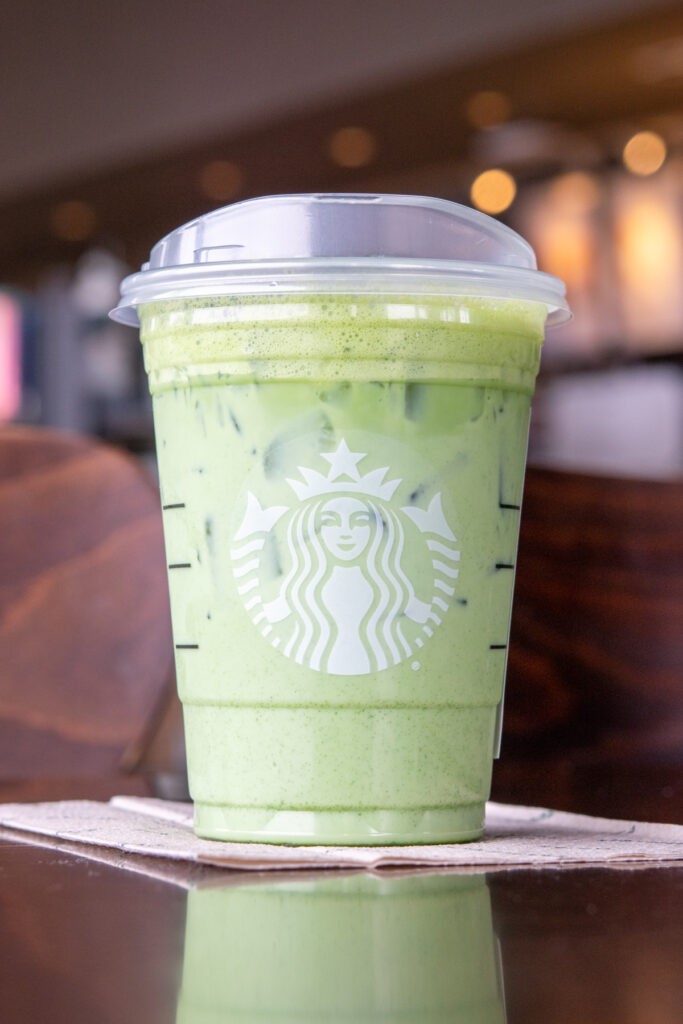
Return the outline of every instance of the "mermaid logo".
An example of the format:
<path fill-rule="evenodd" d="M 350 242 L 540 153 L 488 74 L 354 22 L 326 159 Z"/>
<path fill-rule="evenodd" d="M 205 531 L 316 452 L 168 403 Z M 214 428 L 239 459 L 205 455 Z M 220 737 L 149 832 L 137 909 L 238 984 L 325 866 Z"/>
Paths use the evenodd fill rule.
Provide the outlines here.
<path fill-rule="evenodd" d="M 386 669 L 415 654 L 430 638 L 448 610 L 455 591 L 460 553 L 442 508 L 441 493 L 435 493 L 424 509 L 415 503 L 396 508 L 391 506 L 402 479 L 386 479 L 389 467 L 371 469 L 363 476 L 357 465 L 368 457 L 367 453 L 351 451 L 343 439 L 335 451 L 319 454 L 330 465 L 326 473 L 299 465 L 300 479 L 285 479 L 297 501 L 291 505 L 264 507 L 252 491 L 246 493 L 246 509 L 233 538 L 231 556 L 237 589 L 245 608 L 262 635 L 287 657 L 313 670 L 352 677 Z"/>

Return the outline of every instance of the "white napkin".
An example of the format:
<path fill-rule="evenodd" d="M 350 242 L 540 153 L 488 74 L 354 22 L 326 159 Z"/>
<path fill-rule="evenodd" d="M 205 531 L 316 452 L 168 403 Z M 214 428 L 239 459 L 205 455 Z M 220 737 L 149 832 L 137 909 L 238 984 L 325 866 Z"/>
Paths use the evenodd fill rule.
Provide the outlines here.
<path fill-rule="evenodd" d="M 460 844 L 364 847 L 299 846 L 211 841 L 196 837 L 192 831 L 193 805 L 146 798 L 122 796 L 105 803 L 79 800 L 49 803 L 0 805 L 0 824 L 3 838 L 68 848 L 72 853 L 168 878 L 171 863 L 185 862 L 187 884 L 193 885 L 199 865 L 250 871 L 265 871 L 275 869 L 425 867 L 483 869 L 581 865 L 672 864 L 683 861 L 683 826 L 610 820 L 538 808 L 487 803 L 485 836 L 479 841 Z M 134 863 L 140 858 L 162 858 L 168 863 L 140 864 Z"/>

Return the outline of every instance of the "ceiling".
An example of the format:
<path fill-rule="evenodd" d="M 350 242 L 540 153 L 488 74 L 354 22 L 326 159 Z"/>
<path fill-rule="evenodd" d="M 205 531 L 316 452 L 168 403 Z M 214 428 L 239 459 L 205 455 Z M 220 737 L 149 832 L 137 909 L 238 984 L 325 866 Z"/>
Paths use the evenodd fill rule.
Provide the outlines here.
<path fill-rule="evenodd" d="M 470 170 L 493 161 L 530 176 L 560 166 L 613 160 L 629 129 L 658 124 L 682 143 L 683 6 L 630 0 L 575 0 L 569 5 L 532 0 L 512 5 L 505 0 L 478 0 L 472 13 L 461 0 L 346 2 L 340 6 L 293 0 L 286 4 L 235 1 L 200 4 L 120 1 L 115 7 L 71 1 L 49 7 L 25 0 L 4 40 L 11 58 L 1 61 L 3 94 L 13 99 L 0 110 L 0 132 L 5 140 L 0 180 L 0 279 L 29 284 L 50 263 L 73 260 L 87 243 L 105 242 L 136 266 L 160 235 L 213 205 L 198 185 L 202 167 L 212 160 L 228 160 L 239 169 L 240 183 L 233 198 L 272 192 L 416 187 L 457 198 Z M 364 167 L 342 168 L 329 157 L 330 135 L 345 125 L 363 126 L 375 141 L 376 154 Z M 502 91 L 510 100 L 510 124 L 494 131 L 477 131 L 467 117 L 466 98 L 481 89 Z M 52 227 L 55 207 L 74 199 L 94 210 L 93 232 L 82 240 L 59 238 Z"/>
<path fill-rule="evenodd" d="M 46 5 L 43 0 L 21 0 L 4 20 L 0 41 L 0 83 L 5 101 L 0 107 L 0 136 L 4 141 L 0 175 L 0 196 L 9 197 L 66 176 L 97 170 L 220 133 L 232 133 L 346 99 L 441 68 L 446 69 L 478 57 L 639 12 L 648 12 L 662 5 L 648 0 L 499 0 L 340 0 L 332 4 L 313 0 L 200 0 L 119 0 L 115 5 L 71 0 Z"/>

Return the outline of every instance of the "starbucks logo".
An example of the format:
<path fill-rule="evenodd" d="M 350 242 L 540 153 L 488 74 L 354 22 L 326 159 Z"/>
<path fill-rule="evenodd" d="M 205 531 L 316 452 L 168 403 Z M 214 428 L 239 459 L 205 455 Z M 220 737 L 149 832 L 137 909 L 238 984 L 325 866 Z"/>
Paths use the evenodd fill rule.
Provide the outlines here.
<path fill-rule="evenodd" d="M 297 466 L 298 478 L 284 477 L 293 502 L 270 506 L 249 489 L 230 548 L 237 592 L 259 633 L 286 657 L 317 671 L 350 677 L 386 669 L 416 655 L 443 622 L 455 592 L 460 554 L 455 537 L 445 517 L 440 491 L 420 504 L 418 488 L 410 494 L 410 505 L 396 500 L 402 478 L 387 478 L 389 467 L 372 468 L 370 454 L 351 450 L 344 439 L 334 451 L 320 453 L 321 467 Z"/>

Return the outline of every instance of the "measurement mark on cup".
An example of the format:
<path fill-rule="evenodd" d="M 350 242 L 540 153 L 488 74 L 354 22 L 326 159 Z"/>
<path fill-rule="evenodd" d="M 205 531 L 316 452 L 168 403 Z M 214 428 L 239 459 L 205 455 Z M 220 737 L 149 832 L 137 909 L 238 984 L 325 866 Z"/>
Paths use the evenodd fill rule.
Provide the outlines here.
<path fill-rule="evenodd" d="M 192 568 L 192 563 L 186 562 L 188 563 L 173 563 L 168 565 L 168 570 L 179 569 Z"/>
<path fill-rule="evenodd" d="M 512 570 L 515 568 L 514 563 L 508 563 L 498 562 L 494 565 L 496 570 Z"/>
<path fill-rule="evenodd" d="M 185 508 L 186 506 L 184 502 L 180 502 L 178 503 L 173 503 L 162 505 L 162 511 L 170 510 L 175 509 Z"/>
<path fill-rule="evenodd" d="M 521 510 L 521 506 L 517 504 L 513 504 L 509 503 L 499 502 L 499 508 L 502 509 L 516 510 L 519 511 Z"/>
<path fill-rule="evenodd" d="M 196 644 L 175 644 L 175 649 L 180 650 L 198 650 L 200 645 Z"/>
<path fill-rule="evenodd" d="M 507 644 L 491 644 L 489 649 L 494 650 L 504 650 L 507 648 Z"/>

